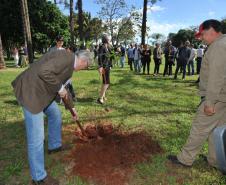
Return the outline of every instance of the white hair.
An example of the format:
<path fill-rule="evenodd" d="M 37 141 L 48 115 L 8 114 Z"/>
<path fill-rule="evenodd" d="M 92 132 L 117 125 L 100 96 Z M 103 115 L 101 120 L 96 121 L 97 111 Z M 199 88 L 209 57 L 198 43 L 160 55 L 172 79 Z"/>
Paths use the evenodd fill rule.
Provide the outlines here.
<path fill-rule="evenodd" d="M 86 50 L 80 50 L 75 53 L 75 54 L 78 58 L 87 63 L 88 67 L 89 66 L 91 65 L 93 61 L 93 57 L 90 51 Z"/>

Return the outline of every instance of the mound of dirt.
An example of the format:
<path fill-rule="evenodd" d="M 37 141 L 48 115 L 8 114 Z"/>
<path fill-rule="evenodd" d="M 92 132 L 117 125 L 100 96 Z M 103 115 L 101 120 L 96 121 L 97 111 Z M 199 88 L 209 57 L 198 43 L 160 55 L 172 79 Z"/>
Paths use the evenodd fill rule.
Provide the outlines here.
<path fill-rule="evenodd" d="M 94 124 L 88 123 L 83 126 L 84 131 L 84 135 L 82 132 L 78 127 L 76 131 L 75 132 L 75 136 L 79 139 L 83 141 L 89 141 L 91 139 L 101 139 L 107 135 L 113 133 L 113 128 L 112 124 L 107 123 L 105 124 Z"/>
<path fill-rule="evenodd" d="M 71 169 L 71 175 L 79 176 L 87 181 L 96 183 L 102 185 L 124 185 L 128 181 L 134 170 L 134 166 L 135 164 L 144 162 L 151 159 L 151 155 L 163 152 L 162 150 L 157 142 L 153 141 L 151 137 L 146 134 L 142 132 L 131 133 L 119 131 L 120 130 L 115 131 L 111 125 L 107 124 L 108 125 L 98 126 L 94 128 L 92 124 L 86 127 L 86 131 L 89 130 L 96 138 L 96 134 L 101 135 L 102 139 L 100 140 L 96 139 L 90 140 L 87 142 L 78 139 L 74 141 L 75 146 L 67 158 L 73 165 Z"/>

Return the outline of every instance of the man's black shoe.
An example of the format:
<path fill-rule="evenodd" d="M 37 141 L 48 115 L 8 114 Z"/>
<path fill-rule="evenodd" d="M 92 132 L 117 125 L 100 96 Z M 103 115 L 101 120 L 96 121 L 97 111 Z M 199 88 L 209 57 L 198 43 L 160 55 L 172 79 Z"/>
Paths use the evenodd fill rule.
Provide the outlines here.
<path fill-rule="evenodd" d="M 48 154 L 51 154 L 56 153 L 61 151 L 65 151 L 71 149 L 71 146 L 66 144 L 65 144 L 60 147 L 53 149 L 49 150 L 51 149 L 48 150 Z"/>
<path fill-rule="evenodd" d="M 183 166 L 184 167 L 191 167 L 191 165 L 187 165 L 180 162 L 177 158 L 177 156 L 173 155 L 168 155 L 167 158 L 169 160 L 174 164 Z"/>
<path fill-rule="evenodd" d="M 33 179 L 32 184 L 33 185 L 59 185 L 59 182 L 55 179 L 50 176 L 45 177 L 43 180 L 38 181 L 34 181 Z"/>

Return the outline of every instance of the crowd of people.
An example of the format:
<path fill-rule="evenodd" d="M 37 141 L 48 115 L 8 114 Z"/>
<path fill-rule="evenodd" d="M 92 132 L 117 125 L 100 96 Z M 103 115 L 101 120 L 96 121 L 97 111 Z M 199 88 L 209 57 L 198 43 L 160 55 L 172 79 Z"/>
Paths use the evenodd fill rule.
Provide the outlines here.
<path fill-rule="evenodd" d="M 127 48 L 121 44 L 119 47 L 115 46 L 110 49 L 111 56 L 112 67 L 117 66 L 124 68 L 126 59 L 127 58 L 128 63 L 130 70 L 135 72 L 137 74 L 145 74 L 150 75 L 151 73 L 150 65 L 151 61 L 154 61 L 153 76 L 160 75 L 160 67 L 162 63 L 164 63 L 163 76 L 167 76 L 174 77 L 174 79 L 177 79 L 178 73 L 182 73 L 182 79 L 185 79 L 186 75 L 190 75 L 199 74 L 200 72 L 202 60 L 204 53 L 205 49 L 207 48 L 206 45 L 202 44 L 196 49 L 195 49 L 193 44 L 188 41 L 186 41 L 177 48 L 173 46 L 171 40 L 168 40 L 166 44 L 162 47 L 160 43 L 156 43 L 154 47 L 147 45 L 130 44 Z M 98 61 L 101 45 L 99 46 L 95 46 L 94 50 L 95 56 Z M 173 75 L 173 68 L 175 65 L 175 72 Z"/>

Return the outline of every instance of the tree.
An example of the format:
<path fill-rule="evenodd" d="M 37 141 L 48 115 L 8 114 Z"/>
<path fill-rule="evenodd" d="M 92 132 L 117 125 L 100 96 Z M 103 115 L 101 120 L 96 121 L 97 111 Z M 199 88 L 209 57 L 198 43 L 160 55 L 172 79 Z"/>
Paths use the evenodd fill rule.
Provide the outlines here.
<path fill-rule="evenodd" d="M 29 14 L 28 9 L 27 0 L 21 0 L 21 12 L 23 21 L 24 31 L 25 38 L 25 42 L 27 46 L 28 53 L 28 57 L 29 63 L 33 63 L 33 50 L 32 46 L 31 31 L 30 27 Z"/>
<path fill-rule="evenodd" d="M 2 44 L 1 33 L 0 36 L 0 69 L 6 68 L 5 67 L 5 63 L 3 53 L 3 48 Z"/>
<path fill-rule="evenodd" d="M 168 40 L 172 40 L 173 38 L 176 34 L 177 33 L 169 33 L 167 38 Z"/>
<path fill-rule="evenodd" d="M 29 8 L 33 10 L 34 11 L 30 12 L 32 33 L 32 37 L 34 48 L 39 51 L 42 51 L 43 48 L 47 48 L 54 42 L 57 35 L 61 35 L 64 37 L 65 43 L 66 45 L 70 39 L 69 24 L 69 20 L 67 16 L 63 15 L 59 9 L 53 4 L 51 2 L 47 2 L 44 0 L 37 0 L 34 4 L 32 0 Z"/>
<path fill-rule="evenodd" d="M 83 13 L 82 4 L 82 0 L 77 0 L 77 4 L 76 8 L 78 11 L 78 22 L 79 36 L 81 42 L 85 41 L 84 40 L 83 29 Z"/>
<path fill-rule="evenodd" d="M 30 19 L 30 24 L 31 28 L 33 49 L 36 51 L 42 52 L 44 48 L 48 48 L 55 40 L 56 36 L 60 34 L 64 37 L 66 44 L 70 37 L 69 28 L 69 24 L 68 17 L 62 14 L 62 13 L 56 5 L 52 3 L 45 0 L 33 0 L 28 2 L 28 8 L 33 11 L 29 11 Z M 2 43 L 7 54 L 8 59 L 10 56 L 10 51 L 12 47 L 17 46 L 24 44 L 23 33 L 23 25 L 21 17 L 21 10 L 20 6 L 14 6 L 17 4 L 17 0 L 2 0 L 3 2 L 0 7 L 1 24 L 5 26 L 0 26 L 0 31 L 2 38 Z"/>
<path fill-rule="evenodd" d="M 141 42 L 144 46 L 145 42 L 146 29 L 147 15 L 147 8 L 148 0 L 144 0 L 143 7 L 143 14 L 142 25 L 141 38 Z"/>
<path fill-rule="evenodd" d="M 159 33 L 153 33 L 151 36 L 151 38 L 155 40 L 155 44 L 156 43 L 164 41 L 162 40 L 166 38 L 165 37 L 163 34 Z"/>
<path fill-rule="evenodd" d="M 75 43 L 74 42 L 74 13 L 73 9 L 74 5 L 74 1 L 72 0 L 70 0 L 70 22 L 69 20 L 70 24 L 70 30 L 71 40 L 71 44 L 73 47 Z"/>
<path fill-rule="evenodd" d="M 64 4 L 65 8 L 69 8 L 69 12 L 70 12 L 69 16 L 69 20 L 70 34 L 70 45 L 74 46 L 75 45 L 74 41 L 75 41 L 74 35 L 75 37 L 74 28 L 74 9 L 73 11 L 74 5 L 74 0 L 60 0 L 60 4 Z"/>
<path fill-rule="evenodd" d="M 134 28 L 134 15 L 132 11 L 130 15 L 130 16 L 124 18 L 119 22 L 118 27 L 116 34 L 116 44 L 117 46 L 119 42 L 122 42 L 127 43 L 127 41 L 132 41 L 135 36 L 136 32 Z"/>
<path fill-rule="evenodd" d="M 22 36 L 23 34 L 22 27 L 21 10 L 19 5 L 18 7 L 18 4 L 16 0 L 1 0 L 0 11 L 1 22 L 0 31 L 2 40 L 2 44 L 7 55 L 7 59 L 9 59 L 11 55 L 11 48 L 16 45 L 19 45 L 19 43 L 23 43 L 24 41 L 23 37 Z"/>
<path fill-rule="evenodd" d="M 191 28 L 187 29 L 182 29 L 178 31 L 175 35 L 173 35 L 171 39 L 174 46 L 179 47 L 181 43 L 183 43 L 188 40 L 189 41 L 195 45 L 196 46 L 201 42 L 197 40 L 194 35 L 195 35 L 195 30 L 194 26 L 191 30 Z M 172 33 L 171 34 L 172 36 Z"/>
<path fill-rule="evenodd" d="M 144 0 L 143 7 L 143 14 L 142 23 L 141 38 L 141 42 L 144 46 L 145 42 L 145 38 L 147 29 L 146 23 L 147 21 L 147 14 L 148 2 L 152 3 L 151 4 L 151 8 L 158 0 Z"/>
<path fill-rule="evenodd" d="M 92 18 L 90 13 L 88 12 L 83 12 L 83 23 L 84 41 L 87 42 L 91 42 L 95 41 L 97 44 L 98 40 L 103 32 L 107 30 L 106 29 L 102 22 L 103 21 L 96 17 Z M 79 37 L 79 31 L 78 26 L 79 28 L 78 21 L 78 14 L 76 14 L 74 15 L 75 23 L 74 28 L 75 32 L 75 36 L 78 37 Z"/>
<path fill-rule="evenodd" d="M 96 18 L 91 19 L 90 24 L 90 35 L 91 39 L 95 40 L 95 41 L 97 45 L 98 40 L 101 36 L 104 31 L 106 31 L 106 27 L 104 27 L 101 19 L 94 17 Z"/>
<path fill-rule="evenodd" d="M 126 11 L 125 12 L 126 5 L 125 0 L 96 0 L 96 3 L 100 5 L 101 5 L 101 9 L 99 13 L 98 11 L 100 17 L 105 20 L 105 23 L 110 32 L 111 40 L 112 40 L 112 44 L 113 46 L 115 41 L 115 37 L 114 30 L 116 29 L 119 22 L 122 18 Z"/>
<path fill-rule="evenodd" d="M 226 18 L 225 18 L 221 21 L 222 25 L 222 33 L 226 34 Z"/>

